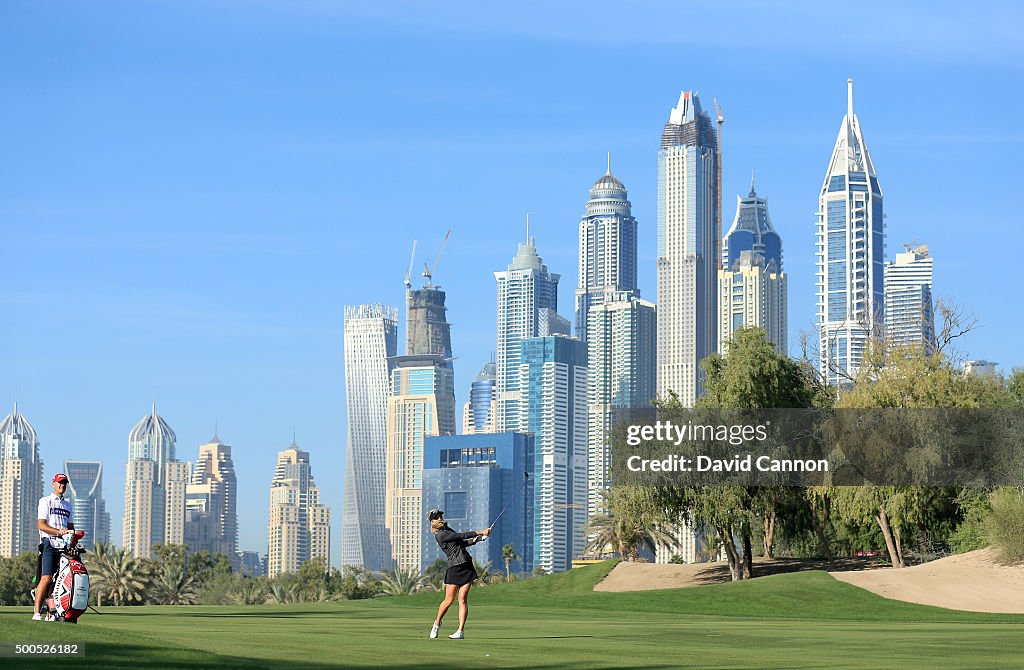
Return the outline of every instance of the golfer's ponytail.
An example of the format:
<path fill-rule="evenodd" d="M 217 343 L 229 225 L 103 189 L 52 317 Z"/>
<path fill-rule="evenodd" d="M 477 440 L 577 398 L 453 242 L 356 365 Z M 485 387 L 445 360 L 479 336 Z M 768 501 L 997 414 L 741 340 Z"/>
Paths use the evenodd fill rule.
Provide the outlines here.
<path fill-rule="evenodd" d="M 431 521 L 431 528 L 432 532 L 436 534 L 440 530 L 446 526 L 446 522 L 442 518 L 438 518 Z"/>

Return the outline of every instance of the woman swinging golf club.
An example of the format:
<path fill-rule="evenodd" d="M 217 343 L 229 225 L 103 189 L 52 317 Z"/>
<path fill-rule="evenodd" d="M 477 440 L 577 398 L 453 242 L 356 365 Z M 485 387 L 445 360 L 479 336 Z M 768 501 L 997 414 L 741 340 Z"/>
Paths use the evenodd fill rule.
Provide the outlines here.
<path fill-rule="evenodd" d="M 445 576 L 445 598 L 439 607 L 437 616 L 429 636 L 432 640 L 437 638 L 443 617 L 458 596 L 459 604 L 459 628 L 448 637 L 452 639 L 463 639 L 465 626 L 468 614 L 468 594 L 474 581 L 478 576 L 473 566 L 472 559 L 466 548 L 490 534 L 491 529 L 458 533 L 451 529 L 445 521 L 441 510 L 435 509 L 428 512 L 428 519 L 437 542 L 447 556 L 448 566 Z"/>

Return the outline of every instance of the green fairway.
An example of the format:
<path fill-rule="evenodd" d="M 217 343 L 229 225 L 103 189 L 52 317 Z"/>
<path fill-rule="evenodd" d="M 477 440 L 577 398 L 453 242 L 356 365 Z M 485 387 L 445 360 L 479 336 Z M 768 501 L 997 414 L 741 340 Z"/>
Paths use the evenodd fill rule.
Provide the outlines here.
<path fill-rule="evenodd" d="M 605 564 L 513 584 L 473 589 L 467 640 L 426 639 L 439 597 L 436 593 L 362 601 L 238 607 L 104 607 L 102 616 L 89 612 L 77 626 L 32 622 L 27 608 L 0 608 L 0 639 L 10 642 L 83 642 L 86 656 L 69 662 L 76 668 L 267 668 L 271 667 L 514 668 L 961 668 L 1021 667 L 1024 656 L 1024 616 L 964 613 L 886 600 L 817 571 L 766 577 L 751 582 L 629 594 L 595 593 L 590 589 L 611 567 Z M 41 659 L 0 660 L 3 667 L 42 667 Z M 443 635 L 453 631 L 457 618 L 454 608 L 446 618 Z"/>

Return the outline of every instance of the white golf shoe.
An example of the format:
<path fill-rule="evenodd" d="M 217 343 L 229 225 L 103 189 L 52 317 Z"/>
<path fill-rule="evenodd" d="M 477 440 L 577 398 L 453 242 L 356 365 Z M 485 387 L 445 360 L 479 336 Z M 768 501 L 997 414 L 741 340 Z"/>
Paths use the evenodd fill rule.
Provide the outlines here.
<path fill-rule="evenodd" d="M 433 624 L 429 636 L 430 639 L 437 639 L 439 632 L 439 624 Z"/>
<path fill-rule="evenodd" d="M 460 630 L 459 630 L 449 635 L 449 639 L 464 639 L 464 632 Z"/>
<path fill-rule="evenodd" d="M 34 613 L 32 617 L 32 620 L 37 621 L 42 620 L 42 615 L 39 613 Z"/>

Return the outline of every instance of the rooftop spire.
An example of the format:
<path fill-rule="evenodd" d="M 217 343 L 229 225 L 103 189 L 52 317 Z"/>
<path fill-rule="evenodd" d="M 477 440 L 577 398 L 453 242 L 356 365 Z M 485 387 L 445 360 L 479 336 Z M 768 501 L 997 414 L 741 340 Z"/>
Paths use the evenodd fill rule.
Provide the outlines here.
<path fill-rule="evenodd" d="M 753 197 L 756 195 L 755 186 L 755 174 L 753 170 L 752 171 L 751 180 L 751 184 L 749 197 Z"/>
<path fill-rule="evenodd" d="M 848 109 L 847 114 L 850 121 L 852 124 L 853 114 L 853 79 L 848 77 Z"/>
<path fill-rule="evenodd" d="M 530 245 L 530 215 L 529 210 L 526 214 L 526 243 Z"/>
<path fill-rule="evenodd" d="M 610 152 L 608 152 L 607 157 L 607 167 L 606 176 L 610 176 L 611 174 L 610 164 L 611 160 L 610 156 Z"/>

